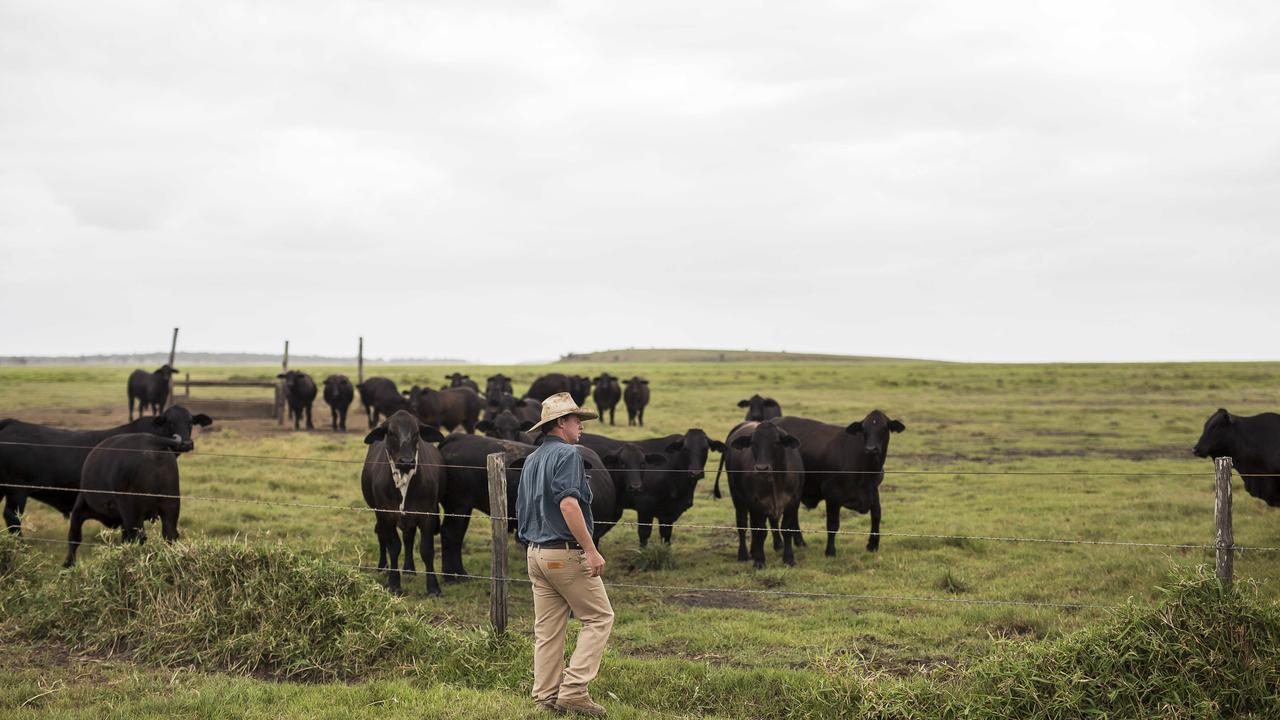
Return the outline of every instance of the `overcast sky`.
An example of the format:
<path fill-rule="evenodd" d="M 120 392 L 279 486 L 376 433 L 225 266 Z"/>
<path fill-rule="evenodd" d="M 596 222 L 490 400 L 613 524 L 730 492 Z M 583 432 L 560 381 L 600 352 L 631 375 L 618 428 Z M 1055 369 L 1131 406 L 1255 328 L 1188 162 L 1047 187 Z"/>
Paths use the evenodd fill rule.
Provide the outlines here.
<path fill-rule="evenodd" d="M 0 2 L 0 355 L 164 350 L 176 324 L 185 350 L 273 351 L 288 337 L 296 354 L 348 354 L 361 333 L 372 356 L 446 356 L 488 362 L 548 359 L 566 352 L 632 346 L 776 349 L 970 360 L 1278 359 L 1280 348 L 1280 6 L 1273 2 L 1060 2 L 715 3 L 103 2 Z"/>

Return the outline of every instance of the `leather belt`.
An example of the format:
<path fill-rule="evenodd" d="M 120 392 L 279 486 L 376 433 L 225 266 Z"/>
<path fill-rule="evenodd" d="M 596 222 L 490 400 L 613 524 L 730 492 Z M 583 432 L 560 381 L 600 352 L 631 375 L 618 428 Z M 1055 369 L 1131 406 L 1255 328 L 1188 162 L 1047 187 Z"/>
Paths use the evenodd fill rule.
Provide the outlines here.
<path fill-rule="evenodd" d="M 578 542 L 571 540 L 557 540 L 541 543 L 533 542 L 529 544 L 533 547 L 541 549 L 570 549 L 579 550 L 583 549 Z"/>

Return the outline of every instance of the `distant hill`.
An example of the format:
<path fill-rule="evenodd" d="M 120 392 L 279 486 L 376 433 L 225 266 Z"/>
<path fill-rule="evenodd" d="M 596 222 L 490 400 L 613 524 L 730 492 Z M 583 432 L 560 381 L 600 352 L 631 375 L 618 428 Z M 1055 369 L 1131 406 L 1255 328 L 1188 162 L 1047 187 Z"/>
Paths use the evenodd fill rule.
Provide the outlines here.
<path fill-rule="evenodd" d="M 787 361 L 832 362 L 924 361 L 917 359 L 810 353 L 792 353 L 781 351 L 724 350 L 705 349 L 628 348 L 587 353 L 568 353 L 557 361 L 562 363 L 601 362 L 631 362 L 644 363 L 667 362 L 768 362 Z"/>
<path fill-rule="evenodd" d="M 140 353 L 136 354 L 109 354 L 66 356 L 0 356 L 0 366 L 65 365 L 111 365 L 138 366 L 146 368 L 157 367 L 168 361 L 168 353 Z M 185 365 L 278 365 L 282 359 L 280 354 L 193 352 L 178 352 L 175 357 L 175 365 L 180 369 Z M 290 362 L 292 366 L 308 365 L 355 365 L 355 358 L 351 356 L 290 355 Z M 451 365 L 466 364 L 464 360 L 428 358 L 366 358 L 365 365 L 387 364 L 406 365 L 446 364 Z"/>

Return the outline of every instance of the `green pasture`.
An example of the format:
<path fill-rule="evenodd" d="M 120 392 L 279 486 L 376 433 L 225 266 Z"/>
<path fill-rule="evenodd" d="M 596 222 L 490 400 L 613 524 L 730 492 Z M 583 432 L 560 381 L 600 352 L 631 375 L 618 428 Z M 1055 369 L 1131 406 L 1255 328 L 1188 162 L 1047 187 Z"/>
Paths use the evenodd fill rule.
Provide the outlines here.
<path fill-rule="evenodd" d="M 899 677 L 945 677 L 998 650 L 1007 640 L 1052 641 L 1109 620 L 1112 610 L 968 604 L 981 599 L 1113 606 L 1156 603 L 1169 575 L 1213 560 L 1206 550 L 897 536 L 893 533 L 1200 544 L 1213 543 L 1213 465 L 1190 454 L 1204 420 L 1219 406 L 1243 415 L 1280 409 L 1280 364 L 984 365 L 866 360 L 855 362 L 712 362 L 486 367 L 367 367 L 400 383 L 438 385 L 457 368 L 479 379 L 499 370 L 513 377 L 518 393 L 537 375 L 550 371 L 646 376 L 653 392 L 645 429 L 627 428 L 621 404 L 617 428 L 588 424 L 589 431 L 638 439 L 699 427 L 720 438 L 743 416 L 735 402 L 757 391 L 778 398 L 786 412 L 845 424 L 878 407 L 908 426 L 892 439 L 882 495 L 884 514 L 880 552 L 865 552 L 867 518 L 845 511 L 837 557 L 823 557 L 824 511 L 800 511 L 808 546 L 797 551 L 797 568 L 784 568 L 773 551 L 763 572 L 736 561 L 736 532 L 679 526 L 732 524 L 732 503 L 709 497 L 717 456 L 712 455 L 694 507 L 676 526 L 669 564 L 638 554 L 634 526 L 619 525 L 601 543 L 617 616 L 610 657 L 646 672 L 691 667 L 780 674 L 808 683 L 843 661 L 852 671 Z M 378 547 L 358 487 L 365 421 L 357 400 L 345 435 L 328 432 L 328 409 L 317 399 L 314 432 L 292 432 L 267 421 L 217 422 L 196 437 L 197 450 L 182 458 L 183 536 L 277 544 L 348 567 L 375 564 Z M 82 427 L 124 422 L 126 369 L 118 368 L 0 368 L 0 415 Z M 447 584 L 442 599 L 427 599 L 420 579 L 406 578 L 406 605 L 446 626 L 482 629 L 488 618 L 487 582 Z M 315 717 L 365 701 L 375 686 L 323 686 L 301 691 L 232 678 L 184 677 L 171 692 L 192 693 L 191 687 L 233 686 L 244 697 L 300 692 L 316 704 Z M 1236 479 L 1235 539 L 1245 546 L 1280 547 L 1280 513 L 1247 496 Z M 1280 553 L 1247 552 L 1236 559 L 1236 575 L 1259 580 L 1258 597 L 1269 604 L 1279 598 Z M 490 715 L 523 705 L 516 689 L 491 694 L 459 688 L 453 717 Z M 470 573 L 489 574 L 488 519 L 477 513 L 466 542 L 465 563 Z M 63 541 L 66 520 L 34 502 L 23 521 L 28 538 Z M 275 368 L 192 367 L 191 379 L 270 379 Z M 527 585 L 513 582 L 512 630 L 519 637 L 530 633 L 531 607 Z M 65 545 L 52 542 L 31 545 L 46 580 L 53 582 Z M 163 677 L 141 668 L 123 685 L 144 694 L 163 692 Z M 716 592 L 715 588 L 834 593 L 872 597 L 832 598 Z M 195 389 L 195 397 L 270 397 L 270 390 Z M 102 533 L 90 522 L 85 538 L 118 543 L 118 533 Z M 627 684 L 616 678 L 608 685 L 625 706 Z M 183 708 L 198 716 L 217 715 L 200 701 Z M 524 563 L 513 543 L 509 559 L 519 579 Z M 316 377 L 355 368 L 304 367 Z M 43 646 L 21 673 L 38 673 Z M 676 590 L 632 589 L 624 585 L 672 585 Z M 445 691 L 415 690 L 417 702 Z M 85 547 L 81 562 L 92 562 L 97 548 Z M 270 507 L 227 500 L 281 503 Z"/>

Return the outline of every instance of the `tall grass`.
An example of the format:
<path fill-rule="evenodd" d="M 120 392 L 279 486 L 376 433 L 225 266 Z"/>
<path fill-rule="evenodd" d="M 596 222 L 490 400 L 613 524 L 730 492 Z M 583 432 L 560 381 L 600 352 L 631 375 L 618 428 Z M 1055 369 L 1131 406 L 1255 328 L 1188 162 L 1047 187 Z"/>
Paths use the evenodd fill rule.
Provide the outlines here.
<path fill-rule="evenodd" d="M 1156 606 L 1129 603 L 1103 623 L 1050 642 L 1005 641 L 990 655 L 952 671 L 891 675 L 856 653 L 832 652 L 803 669 L 754 669 L 674 659 L 610 658 L 595 688 L 634 707 L 658 711 L 744 717 L 824 718 L 865 716 L 891 718 L 1020 717 L 1024 718 L 1277 716 L 1280 711 L 1280 608 L 1259 600 L 1252 586 L 1225 588 L 1203 569 L 1172 579 Z M 201 541 L 165 546 L 108 548 L 8 607 L 25 639 L 56 642 L 82 652 L 127 653 L 140 662 L 299 679 L 408 675 L 430 685 L 441 682 L 522 694 L 527 691 L 530 653 L 528 640 L 436 624 L 381 589 L 374 579 L 345 568 L 299 557 L 287 548 L 220 541 Z M 18 541 L 0 540 L 0 578 L 7 587 L 27 561 Z"/>

